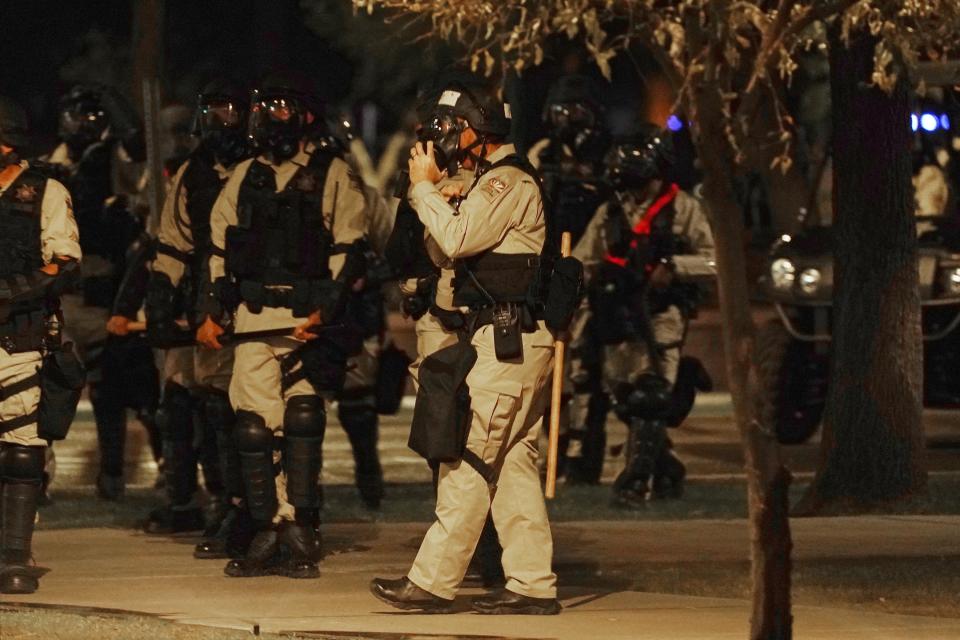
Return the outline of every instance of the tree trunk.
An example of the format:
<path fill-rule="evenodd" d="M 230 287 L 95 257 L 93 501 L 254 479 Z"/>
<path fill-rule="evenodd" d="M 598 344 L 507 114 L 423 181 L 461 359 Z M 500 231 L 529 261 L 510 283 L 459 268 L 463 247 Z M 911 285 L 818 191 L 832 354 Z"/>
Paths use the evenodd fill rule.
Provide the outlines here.
<path fill-rule="evenodd" d="M 797 510 L 800 514 L 868 509 L 916 495 L 926 488 L 922 423 L 922 344 L 916 238 L 911 179 L 910 89 L 903 72 L 891 95 L 869 85 L 876 39 L 863 31 L 852 34 L 848 49 L 833 28 L 830 45 L 834 169 L 835 235 L 834 258 L 835 283 L 831 383 L 826 406 L 820 465 L 814 481 Z"/>
<path fill-rule="evenodd" d="M 741 435 L 747 477 L 751 546 L 753 607 L 750 640 L 785 640 L 792 637 L 792 621 L 790 597 L 791 541 L 788 513 L 789 473 L 782 463 L 779 446 L 771 429 L 760 422 L 757 365 L 755 358 L 755 326 L 751 316 L 743 238 L 744 230 L 741 211 L 733 191 L 734 156 L 726 140 L 719 91 L 704 80 L 705 87 L 695 96 L 694 119 L 698 124 L 696 140 L 698 155 L 704 167 L 704 190 L 712 220 L 715 237 L 720 307 L 727 372 L 736 420 Z"/>

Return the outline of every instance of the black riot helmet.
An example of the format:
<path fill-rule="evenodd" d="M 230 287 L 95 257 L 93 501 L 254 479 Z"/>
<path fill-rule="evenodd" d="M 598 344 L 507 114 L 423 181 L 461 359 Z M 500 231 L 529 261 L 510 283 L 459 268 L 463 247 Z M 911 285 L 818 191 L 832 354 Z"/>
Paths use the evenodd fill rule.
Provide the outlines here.
<path fill-rule="evenodd" d="M 422 142 L 433 141 L 436 160 L 439 167 L 447 170 L 450 175 L 454 174 L 462 161 L 471 156 L 479 166 L 483 161 L 483 150 L 486 143 L 503 141 L 510 134 L 511 124 L 510 107 L 494 96 L 476 76 L 463 76 L 440 83 L 436 92 L 436 101 L 429 118 L 423 122 L 419 137 Z M 460 149 L 460 136 L 469 125 L 477 134 L 477 140 L 465 149 Z M 480 149 L 479 154 L 474 151 Z"/>
<path fill-rule="evenodd" d="M 674 164 L 673 149 L 669 131 L 650 123 L 646 123 L 637 128 L 634 133 L 615 139 L 606 157 L 606 176 L 615 190 L 627 190 L 642 189 L 652 180 L 665 178 Z"/>
<path fill-rule="evenodd" d="M 323 106 L 313 82 L 305 76 L 291 72 L 273 72 L 265 77 L 251 95 L 249 126 L 249 141 L 261 152 L 270 154 L 277 161 L 289 159 L 297 153 L 301 141 L 314 136 L 323 123 Z"/>
<path fill-rule="evenodd" d="M 69 147 L 73 156 L 77 157 L 89 146 L 101 140 L 109 124 L 109 117 L 102 101 L 102 90 L 98 87 L 90 85 L 77 85 L 60 99 L 58 134 Z"/>
<path fill-rule="evenodd" d="M 548 92 L 542 118 L 549 128 L 551 137 L 576 150 L 588 143 L 604 131 L 604 109 L 599 99 L 599 89 L 589 77 L 581 75 L 568 75 L 560 78 L 553 84 Z"/>
<path fill-rule="evenodd" d="M 14 101 L 0 95 L 0 144 L 13 149 L 12 153 L 0 151 L 0 169 L 19 161 L 18 150 L 22 150 L 28 143 L 28 122 L 25 111 Z"/>
<path fill-rule="evenodd" d="M 226 166 L 234 164 L 248 153 L 249 148 L 247 134 L 249 103 L 249 94 L 239 82 L 229 78 L 217 78 L 206 84 L 199 95 L 193 130 L 193 134 L 200 137 L 202 144 L 213 152 L 219 162 Z"/>

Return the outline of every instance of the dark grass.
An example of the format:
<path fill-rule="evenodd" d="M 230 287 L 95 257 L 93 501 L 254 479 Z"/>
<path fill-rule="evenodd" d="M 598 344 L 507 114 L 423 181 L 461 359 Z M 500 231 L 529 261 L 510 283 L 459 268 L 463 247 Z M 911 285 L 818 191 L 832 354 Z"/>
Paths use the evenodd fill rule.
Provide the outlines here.
<path fill-rule="evenodd" d="M 610 486 L 560 486 L 557 499 L 548 502 L 551 519 L 555 521 L 726 519 L 746 518 L 746 489 L 744 481 L 689 481 L 683 499 L 652 501 L 640 509 L 625 510 L 612 505 Z M 135 528 L 145 519 L 149 511 L 162 503 L 162 495 L 151 489 L 131 489 L 121 502 L 106 502 L 96 498 L 91 488 L 63 489 L 54 491 L 54 504 L 42 508 L 39 529 L 100 527 Z M 354 488 L 345 484 L 325 487 L 324 522 L 430 522 L 433 518 L 434 494 L 430 484 L 390 484 L 381 511 L 370 511 L 363 507 Z M 890 513 L 936 515 L 960 515 L 960 475 L 931 476 L 928 494 L 874 513 Z M 806 482 L 795 482 L 790 493 L 794 504 L 806 488 Z"/>

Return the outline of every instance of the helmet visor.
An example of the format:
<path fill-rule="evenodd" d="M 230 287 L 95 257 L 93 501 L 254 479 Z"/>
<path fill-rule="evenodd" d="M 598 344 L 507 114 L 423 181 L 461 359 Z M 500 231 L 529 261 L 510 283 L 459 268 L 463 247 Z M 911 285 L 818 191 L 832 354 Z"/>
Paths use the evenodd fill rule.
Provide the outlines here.
<path fill-rule="evenodd" d="M 561 129 L 583 129 L 595 127 L 596 121 L 596 115 L 592 109 L 583 103 L 563 103 L 550 105 L 547 111 L 547 117 L 548 123 L 554 127 Z"/>
<path fill-rule="evenodd" d="M 241 126 L 244 114 L 243 108 L 236 104 L 226 101 L 221 102 L 211 102 L 207 104 L 201 104 L 199 111 L 199 119 L 201 131 L 206 132 L 228 129 L 235 129 Z"/>
<path fill-rule="evenodd" d="M 69 109 L 61 112 L 59 119 L 59 129 L 62 135 L 69 136 L 80 134 L 99 134 L 106 126 L 106 114 L 101 110 L 83 110 Z"/>

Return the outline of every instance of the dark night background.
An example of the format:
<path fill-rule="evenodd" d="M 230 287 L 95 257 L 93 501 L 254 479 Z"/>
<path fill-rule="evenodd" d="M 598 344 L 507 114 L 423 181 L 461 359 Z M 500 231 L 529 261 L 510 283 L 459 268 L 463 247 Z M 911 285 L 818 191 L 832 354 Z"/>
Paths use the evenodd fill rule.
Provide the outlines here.
<path fill-rule="evenodd" d="M 403 126 L 419 85 L 437 70 L 457 61 L 462 54 L 432 40 L 413 45 L 417 27 L 402 29 L 397 24 L 384 24 L 381 16 L 354 15 L 349 0 L 213 0 L 207 1 L 169 0 L 163 3 L 161 67 L 162 104 L 183 103 L 190 107 L 200 85 L 222 72 L 252 82 L 270 67 L 291 67 L 312 73 L 333 114 L 350 114 L 374 155 L 386 135 Z M 49 148 L 55 139 L 57 99 L 74 84 L 92 82 L 116 85 L 139 104 L 134 88 L 138 38 L 134 37 L 139 12 L 151 3 L 126 0 L 57 1 L 53 0 L 7 0 L 0 4 L 0 55 L 3 59 L 0 92 L 14 98 L 28 110 L 40 150 Z M 605 82 L 578 43 L 562 38 L 552 43 L 543 65 L 525 72 L 519 92 L 510 89 L 517 121 L 517 138 L 522 146 L 543 136 L 540 114 L 548 86 L 561 73 L 573 71 L 594 75 L 602 86 L 613 130 L 624 128 L 643 108 L 644 82 L 650 70 L 642 55 L 623 55 L 614 61 L 613 83 Z"/>

